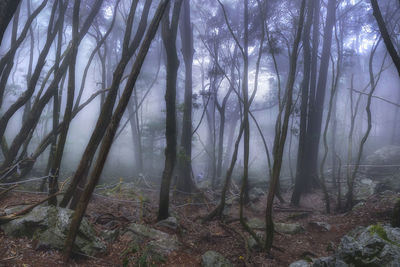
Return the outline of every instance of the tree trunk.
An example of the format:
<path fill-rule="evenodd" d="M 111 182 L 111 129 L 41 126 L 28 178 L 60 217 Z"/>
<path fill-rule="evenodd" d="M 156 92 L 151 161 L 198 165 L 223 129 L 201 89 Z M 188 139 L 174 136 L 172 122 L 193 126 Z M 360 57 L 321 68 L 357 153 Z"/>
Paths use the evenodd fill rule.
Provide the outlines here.
<path fill-rule="evenodd" d="M 4 33 L 7 28 L 8 25 L 17 9 L 18 5 L 19 7 L 20 0 L 3 0 L 0 4 L 0 45 L 1 45 Z"/>
<path fill-rule="evenodd" d="M 177 168 L 178 173 L 177 180 L 177 189 L 184 192 L 191 192 L 194 186 L 195 186 L 191 177 L 191 165 L 192 143 L 192 69 L 194 49 L 193 48 L 193 30 L 190 17 L 190 5 L 189 0 L 184 0 L 183 4 L 181 24 L 180 25 L 180 29 L 182 44 L 182 51 L 185 68 L 185 82 L 184 105 L 182 128 L 182 132 L 180 144 L 180 151 L 178 159 Z"/>
<path fill-rule="evenodd" d="M 295 205 L 299 205 L 300 198 L 307 186 L 307 179 L 305 179 L 305 173 L 306 161 L 307 159 L 305 155 L 307 129 L 307 125 L 309 93 L 310 82 L 311 60 L 310 33 L 313 17 L 314 6 L 313 1 L 309 1 L 307 7 L 307 18 L 304 29 L 303 40 L 303 48 L 304 72 L 301 90 L 300 124 L 297 160 L 296 174 L 294 190 L 291 199 L 291 204 Z"/>
<path fill-rule="evenodd" d="M 67 237 L 66 238 L 64 248 L 64 255 L 63 260 L 68 262 L 77 233 L 80 224 L 86 209 L 92 193 L 99 179 L 110 149 L 121 119 L 124 113 L 129 101 L 138 76 L 152 41 L 157 31 L 157 29 L 163 14 L 166 7 L 169 1 L 165 0 L 160 2 L 139 50 L 124 90 L 119 102 L 107 128 L 105 136 L 100 148 L 98 157 L 89 180 L 80 199 L 76 210 L 73 215 Z"/>
<path fill-rule="evenodd" d="M 80 6 L 81 0 L 76 0 L 74 4 L 73 12 L 72 31 L 71 59 L 69 66 L 68 77 L 67 100 L 64 115 L 64 122 L 58 139 L 57 146 L 54 158 L 50 172 L 49 177 L 49 196 L 55 194 L 58 190 L 58 178 L 63 154 L 70 124 L 72 117 L 73 106 L 74 102 L 75 82 L 75 71 L 76 59 L 78 51 L 79 39 L 78 41 L 79 17 Z M 49 205 L 57 205 L 57 200 L 55 196 L 49 199 Z M 58 98 L 57 93 L 53 98 Z"/>
<path fill-rule="evenodd" d="M 284 106 L 285 108 L 283 122 L 281 124 L 283 109 L 281 109 L 276 120 L 276 129 L 273 152 L 274 161 L 272 169 L 272 175 L 268 191 L 266 213 L 266 230 L 265 249 L 268 254 L 272 248 L 274 229 L 272 214 L 272 210 L 274 198 L 278 185 L 282 163 L 283 153 L 287 135 L 290 113 L 291 115 L 293 93 L 293 89 L 295 80 L 298 52 L 304 22 L 305 4 L 306 0 L 302 0 L 299 19 L 299 23 L 290 59 L 290 67 L 286 89 L 286 94 Z"/>
<path fill-rule="evenodd" d="M 114 72 L 112 84 L 101 111 L 94 130 L 82 156 L 81 160 L 68 188 L 64 195 L 64 197 L 60 203 L 60 207 L 66 207 L 74 194 L 74 200 L 70 207 L 74 209 L 80 198 L 81 191 L 77 190 L 78 186 L 83 187 L 86 182 L 87 169 L 89 169 L 97 149 L 104 135 L 106 127 L 109 123 L 111 118 L 113 109 L 116 99 L 120 83 L 126 66 L 136 50 L 139 46 L 141 40 L 146 29 L 148 15 L 152 0 L 147 0 L 144 7 L 137 31 L 132 42 L 129 45 L 132 28 L 132 24 L 138 0 L 135 0 L 131 6 L 127 21 L 127 25 L 123 42 L 123 47 L 121 59 Z"/>
<path fill-rule="evenodd" d="M 321 56 L 320 67 L 318 75 L 317 89 L 314 104 L 312 110 L 310 107 L 308 122 L 307 134 L 309 141 L 306 148 L 306 158 L 308 158 L 306 167 L 307 171 L 305 175 L 307 176 L 309 188 L 318 181 L 318 156 L 321 133 L 322 120 L 324 108 L 324 103 L 325 99 L 327 78 L 329 63 L 332 40 L 332 33 L 335 20 L 336 6 L 336 0 L 328 0 L 327 13 L 323 39 L 323 46 Z M 311 97 L 310 101 L 312 101 Z"/>
<path fill-rule="evenodd" d="M 176 159 L 176 147 L 177 143 L 176 124 L 176 91 L 177 73 L 179 66 L 179 60 L 177 55 L 176 44 L 177 31 L 180 9 L 183 0 L 176 0 L 173 8 L 171 22 L 169 18 L 169 7 L 167 10 L 163 18 L 162 27 L 162 37 L 166 53 L 166 91 L 165 95 L 166 109 L 166 130 L 165 134 L 166 138 L 165 159 L 165 164 L 162 176 L 159 201 L 158 220 L 162 220 L 168 218 L 169 214 L 169 194 L 171 181 Z"/>
<path fill-rule="evenodd" d="M 400 77 L 400 57 L 395 47 L 394 46 L 389 33 L 387 29 L 386 24 L 381 13 L 378 2 L 377 0 L 370 0 L 373 10 L 373 14 L 377 22 L 379 29 L 380 32 L 383 39 L 388 52 L 389 53 L 398 72 L 398 73 Z"/>

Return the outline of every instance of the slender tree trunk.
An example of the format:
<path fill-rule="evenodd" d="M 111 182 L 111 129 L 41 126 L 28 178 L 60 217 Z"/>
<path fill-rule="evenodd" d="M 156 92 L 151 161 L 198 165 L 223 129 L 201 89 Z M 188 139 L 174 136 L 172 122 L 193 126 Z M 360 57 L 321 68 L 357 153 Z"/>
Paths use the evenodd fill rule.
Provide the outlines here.
<path fill-rule="evenodd" d="M 276 120 L 276 129 L 273 152 L 274 160 L 272 171 L 272 175 L 267 197 L 266 218 L 266 228 L 265 249 L 268 254 L 272 248 L 274 229 L 272 214 L 272 208 L 274 199 L 278 185 L 282 163 L 283 153 L 287 135 L 290 113 L 291 115 L 293 92 L 293 90 L 295 79 L 299 46 L 304 22 L 305 4 L 306 0 L 302 0 L 299 18 L 299 23 L 290 59 L 290 67 L 286 89 L 286 94 L 284 106 L 284 116 L 283 121 L 281 124 L 283 109 L 281 109 Z"/>
<path fill-rule="evenodd" d="M 134 98 L 131 98 L 130 104 L 128 106 L 128 113 L 130 114 L 134 114 L 129 119 L 132 136 L 134 155 L 135 164 L 136 168 L 135 173 L 139 174 L 143 172 L 142 148 L 141 136 L 139 130 L 139 123 L 137 113 L 138 115 L 137 105 L 137 101 L 133 99 L 137 97 L 135 93 L 136 89 L 134 89 L 133 97 Z"/>
<path fill-rule="evenodd" d="M 58 190 L 58 180 L 61 163 L 69 128 L 72 117 L 73 106 L 74 102 L 75 82 L 75 73 L 76 57 L 77 57 L 79 42 L 78 37 L 79 22 L 80 0 L 76 0 L 74 4 L 73 12 L 72 31 L 71 59 L 69 66 L 68 77 L 67 100 L 64 115 L 64 121 L 57 144 L 56 150 L 49 176 L 49 196 L 54 195 Z M 57 205 L 57 200 L 55 196 L 49 199 L 49 205 Z M 54 98 L 58 97 L 56 94 Z"/>

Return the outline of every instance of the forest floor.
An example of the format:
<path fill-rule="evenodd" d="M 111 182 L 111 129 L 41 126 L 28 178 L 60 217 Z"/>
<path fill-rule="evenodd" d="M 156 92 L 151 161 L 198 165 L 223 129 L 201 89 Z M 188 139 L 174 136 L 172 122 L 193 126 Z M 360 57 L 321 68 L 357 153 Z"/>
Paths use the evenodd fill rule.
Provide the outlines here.
<path fill-rule="evenodd" d="M 331 255 L 344 235 L 357 226 L 365 226 L 377 223 L 389 223 L 394 195 L 373 195 L 361 206 L 347 213 L 335 214 L 324 214 L 324 204 L 321 192 L 306 195 L 302 200 L 300 207 L 295 208 L 283 203 L 275 202 L 274 207 L 274 220 L 280 222 L 301 224 L 306 231 L 292 235 L 276 233 L 274 239 L 275 248 L 268 257 L 263 253 L 246 249 L 247 237 L 238 220 L 238 204 L 234 204 L 230 210 L 229 219 L 224 223 L 215 220 L 205 224 L 201 224 L 201 217 L 205 215 L 212 209 L 214 205 L 201 205 L 181 204 L 190 200 L 181 198 L 178 206 L 176 197 L 173 202 L 172 209 L 178 219 L 180 226 L 176 231 L 156 226 L 156 202 L 151 201 L 144 207 L 139 203 L 124 202 L 96 196 L 91 201 L 86 216 L 98 231 L 108 229 L 123 228 L 132 222 L 143 223 L 167 232 L 176 234 L 183 245 L 179 251 L 172 252 L 166 261 L 160 266 L 201 266 L 201 254 L 209 250 L 213 250 L 222 254 L 236 266 L 245 266 L 246 259 L 249 266 L 287 266 L 294 261 L 309 257 L 319 257 Z M 8 237 L 0 229 L 0 266 L 64 266 L 61 259 L 62 255 L 60 251 L 48 249 L 40 250 L 35 250 L 35 241 L 24 238 L 17 239 Z M 92 257 L 81 257 L 72 259 L 67 266 L 122 266 L 123 260 L 121 254 L 129 245 L 125 240 L 118 238 L 113 242 L 109 243 L 106 253 Z M 0 209 L 22 204 L 31 204 L 44 198 L 44 196 L 27 193 L 11 192 L 0 201 Z M 258 218 L 264 220 L 266 198 L 264 196 L 245 210 L 247 218 Z M 309 222 L 325 222 L 332 226 L 327 232 L 314 227 Z M 282 195 L 287 202 L 290 198 L 290 191 Z"/>

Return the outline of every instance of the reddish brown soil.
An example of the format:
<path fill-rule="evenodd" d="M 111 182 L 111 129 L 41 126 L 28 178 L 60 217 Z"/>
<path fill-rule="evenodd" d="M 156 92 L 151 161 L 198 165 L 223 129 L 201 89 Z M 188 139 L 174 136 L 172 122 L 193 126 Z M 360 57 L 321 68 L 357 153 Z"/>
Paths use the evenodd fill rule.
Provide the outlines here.
<path fill-rule="evenodd" d="M 325 214 L 321 193 L 315 193 L 307 196 L 302 200 L 300 210 L 310 210 L 305 217 L 294 219 L 290 217 L 296 213 L 296 209 L 285 204 L 275 203 L 274 219 L 279 222 L 293 222 L 300 223 L 307 231 L 295 235 L 275 234 L 274 244 L 275 248 L 268 257 L 265 253 L 254 251 L 246 252 L 246 244 L 247 236 L 237 219 L 230 223 L 222 223 L 216 220 L 202 225 L 199 219 L 212 209 L 212 205 L 177 205 L 176 199 L 172 209 L 177 213 L 181 227 L 175 233 L 183 244 L 182 249 L 171 254 L 162 266 L 200 266 L 202 254 L 210 249 L 220 252 L 236 266 L 245 266 L 247 261 L 247 266 L 287 266 L 292 262 L 308 256 L 315 257 L 327 256 L 333 253 L 328 247 L 336 248 L 342 236 L 360 224 L 364 226 L 380 222 L 384 223 L 388 222 L 394 197 L 373 196 L 360 208 L 344 214 Z M 88 219 L 93 223 L 98 231 L 109 229 L 122 228 L 130 222 L 137 222 L 149 224 L 159 229 L 154 224 L 157 209 L 155 203 L 148 204 L 142 209 L 140 204 L 114 201 L 96 196 L 91 202 L 87 212 Z M 35 244 L 34 240 L 9 238 L 0 231 L 0 266 L 64 266 L 61 260 L 61 252 L 53 250 L 35 250 Z M 109 244 L 106 254 L 89 258 L 85 257 L 73 258 L 66 266 L 121 266 L 123 260 L 121 255 L 129 246 L 126 240 L 121 237 Z M 10 193 L 0 200 L 0 210 L 17 204 L 31 204 L 43 198 L 43 196 L 24 193 Z M 261 198 L 259 202 L 246 210 L 247 218 L 256 217 L 263 219 L 265 212 L 265 198 Z M 308 224 L 317 221 L 329 223 L 332 227 L 330 231 L 321 231 Z M 230 218 L 238 218 L 238 209 L 236 205 L 231 209 Z M 173 230 L 160 229 L 173 234 Z M 131 257 L 140 257 L 138 252 Z M 290 209 L 295 210 L 290 212 L 281 209 Z M 289 193 L 283 197 L 289 199 Z"/>

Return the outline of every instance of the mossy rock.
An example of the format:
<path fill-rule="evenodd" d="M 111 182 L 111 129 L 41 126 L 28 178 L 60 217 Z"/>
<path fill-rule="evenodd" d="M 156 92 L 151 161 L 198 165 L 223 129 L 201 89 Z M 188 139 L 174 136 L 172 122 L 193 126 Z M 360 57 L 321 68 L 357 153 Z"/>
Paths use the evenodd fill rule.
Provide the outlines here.
<path fill-rule="evenodd" d="M 167 233 L 154 229 L 148 226 L 134 223 L 131 223 L 128 227 L 122 237 L 126 239 L 133 245 L 140 246 L 147 242 L 149 249 L 156 254 L 165 257 L 169 255 L 172 251 L 178 250 L 181 244 L 180 243 L 175 235 L 171 235 Z"/>
<path fill-rule="evenodd" d="M 400 228 L 400 198 L 396 200 L 393 210 L 392 218 L 391 223 L 392 227 L 396 227 Z"/>
<path fill-rule="evenodd" d="M 219 253 L 215 251 L 206 251 L 202 256 L 202 267 L 228 267 L 233 266 L 230 262 L 229 260 L 228 260 L 223 256 Z"/>
<path fill-rule="evenodd" d="M 14 237 L 25 237 L 32 238 L 38 241 L 37 248 L 44 247 L 48 247 L 62 250 L 63 248 L 66 236 L 69 230 L 70 222 L 74 211 L 68 209 L 51 206 L 38 206 L 26 215 L 2 225 L 0 227 L 7 235 Z M 105 251 L 105 245 L 96 235 L 96 233 L 93 228 L 84 217 L 80 225 L 73 249 L 73 252 L 89 255 L 93 255 L 99 252 Z"/>

